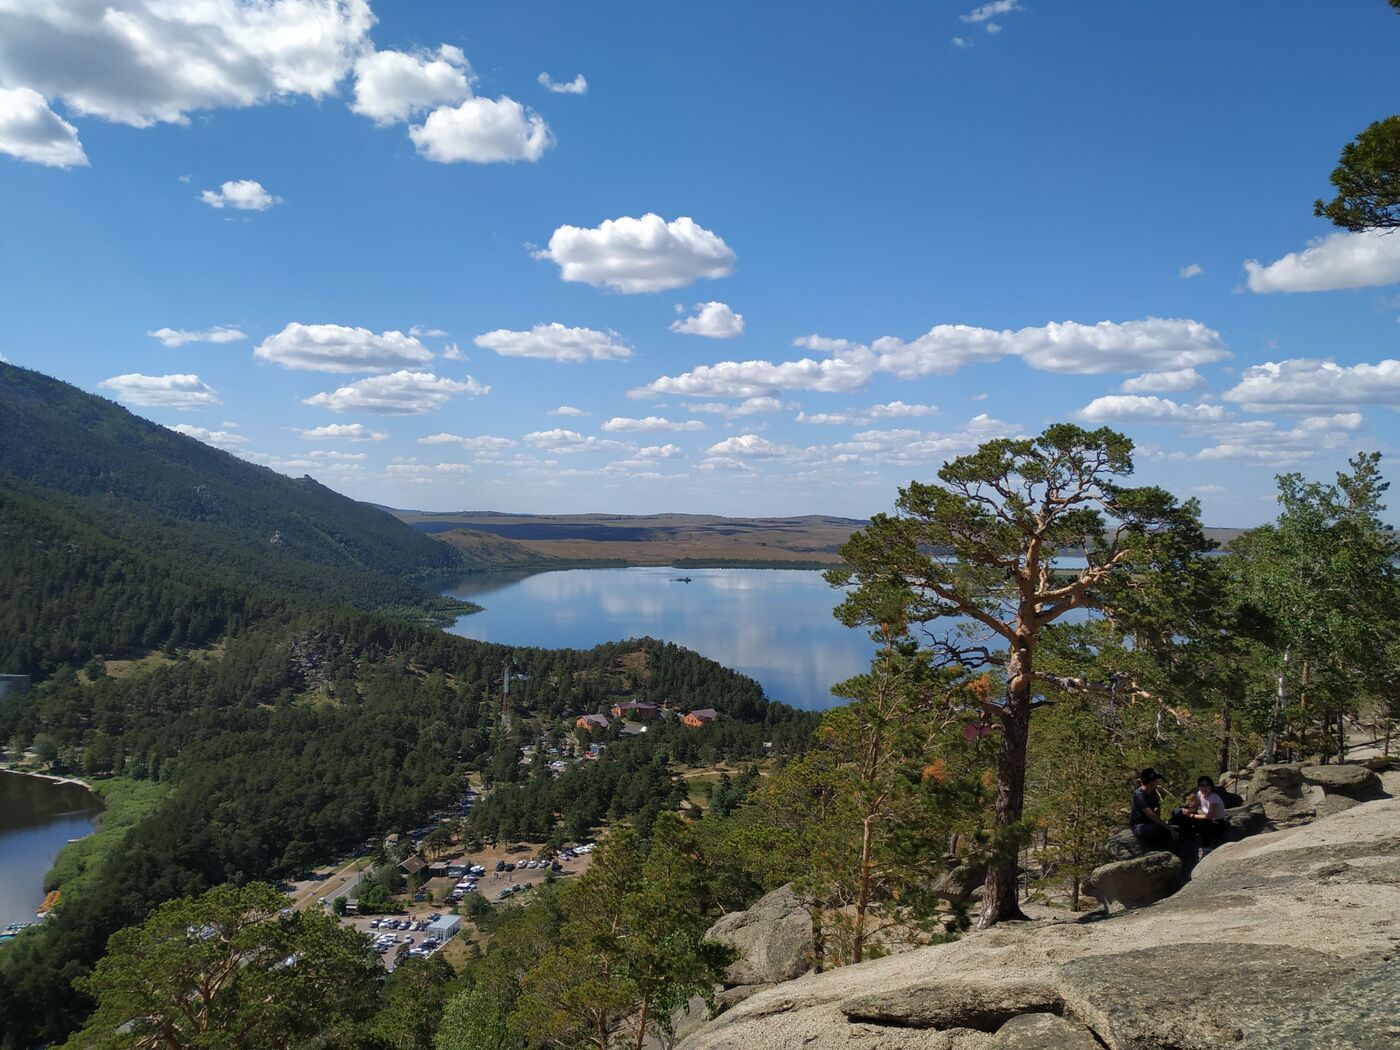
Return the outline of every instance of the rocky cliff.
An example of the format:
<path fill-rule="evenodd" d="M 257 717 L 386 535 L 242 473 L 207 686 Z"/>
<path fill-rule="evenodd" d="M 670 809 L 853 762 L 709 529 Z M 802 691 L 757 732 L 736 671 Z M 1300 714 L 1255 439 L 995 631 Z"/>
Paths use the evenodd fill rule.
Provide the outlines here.
<path fill-rule="evenodd" d="M 1262 834 L 1218 849 L 1199 864 L 1190 883 L 1165 901 L 1109 919 L 1011 924 L 948 944 L 777 984 L 748 998 L 682 1041 L 679 1050 L 767 1050 L 844 1048 L 946 1050 L 1096 1050 L 1213 1050 L 1230 1046 L 1248 1050 L 1389 1050 L 1400 1045 L 1400 799 L 1367 802 L 1299 827 Z"/>

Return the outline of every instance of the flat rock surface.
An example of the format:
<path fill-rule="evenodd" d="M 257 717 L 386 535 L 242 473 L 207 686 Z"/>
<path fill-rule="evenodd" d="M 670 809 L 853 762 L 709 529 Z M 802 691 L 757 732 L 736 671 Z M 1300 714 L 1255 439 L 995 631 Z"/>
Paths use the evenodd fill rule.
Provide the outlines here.
<path fill-rule="evenodd" d="M 1192 1050 L 1230 1046 L 1247 1050 L 1392 1050 L 1400 1040 L 1400 800 L 1365 802 L 1310 825 L 1267 833 L 1220 847 L 1199 863 L 1188 886 L 1163 902 L 1107 920 L 1009 924 L 942 945 L 789 981 L 753 996 L 682 1041 L 681 1050 L 825 1050 L 838 1047 L 919 1047 L 923 1050 L 997 1050 L 1002 1030 L 1019 1016 L 1056 1013 L 1112 1050 Z"/>

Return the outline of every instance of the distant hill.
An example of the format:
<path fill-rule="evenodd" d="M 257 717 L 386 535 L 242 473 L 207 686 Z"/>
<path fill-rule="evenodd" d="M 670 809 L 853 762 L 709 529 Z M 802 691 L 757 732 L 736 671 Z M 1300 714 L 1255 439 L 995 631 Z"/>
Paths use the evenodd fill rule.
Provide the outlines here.
<path fill-rule="evenodd" d="M 841 547 L 852 533 L 868 524 L 865 520 L 823 515 L 784 517 L 738 518 L 697 514 L 622 515 L 605 513 L 557 515 L 514 514 L 501 512 L 428 512 L 394 509 L 391 513 L 417 529 L 459 547 L 474 564 L 483 567 L 510 567 L 543 559 L 541 568 L 548 568 L 550 559 L 575 564 L 675 565 L 679 567 L 742 565 L 809 568 L 839 565 Z M 1223 546 L 1246 530 L 1209 527 L 1207 536 Z"/>
<path fill-rule="evenodd" d="M 556 559 L 572 563 L 789 566 L 815 568 L 839 564 L 839 547 L 863 522 L 855 519 L 817 515 L 786 517 L 740 518 L 693 514 L 626 515 L 610 514 L 532 515 L 491 512 L 434 513 L 397 510 L 394 514 L 415 528 L 490 558 L 495 554 L 483 537 L 490 536 L 513 545 L 511 550 L 497 548 L 501 554 L 519 560 L 521 548 L 535 558 Z"/>
<path fill-rule="evenodd" d="M 461 608 L 420 588 L 416 582 L 469 568 L 467 559 L 452 546 L 436 542 L 376 508 L 341 496 L 310 478 L 291 479 L 137 417 L 119 406 L 36 372 L 0 363 L 0 658 L 5 670 L 44 674 L 93 652 L 115 653 L 211 640 L 228 628 L 290 603 L 317 602 L 440 618 Z"/>

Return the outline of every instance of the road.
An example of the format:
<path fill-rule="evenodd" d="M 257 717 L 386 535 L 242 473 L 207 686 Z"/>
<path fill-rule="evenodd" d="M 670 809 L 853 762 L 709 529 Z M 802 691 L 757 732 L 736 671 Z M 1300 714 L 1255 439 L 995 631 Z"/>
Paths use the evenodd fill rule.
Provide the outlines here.
<path fill-rule="evenodd" d="M 351 897 L 368 867 L 368 858 L 360 857 L 354 859 L 322 881 L 312 881 L 298 885 L 292 895 L 292 906 L 298 909 L 316 906 L 323 897 L 329 903 L 342 896 Z"/>

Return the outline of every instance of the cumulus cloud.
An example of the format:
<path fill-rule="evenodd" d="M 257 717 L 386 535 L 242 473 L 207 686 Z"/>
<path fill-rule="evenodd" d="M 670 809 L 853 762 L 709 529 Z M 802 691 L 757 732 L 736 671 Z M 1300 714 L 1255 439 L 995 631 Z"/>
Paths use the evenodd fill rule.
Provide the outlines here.
<path fill-rule="evenodd" d="M 744 329 L 744 319 L 742 315 L 735 313 L 726 303 L 711 301 L 697 304 L 692 308 L 697 312 L 691 316 L 674 322 L 668 327 L 674 332 L 723 339 L 733 338 L 741 335 Z"/>
<path fill-rule="evenodd" d="M 797 407 L 795 403 L 785 402 L 773 397 L 760 396 L 746 399 L 734 405 L 716 402 L 685 404 L 686 410 L 695 413 L 715 414 L 730 417 L 739 417 L 788 411 Z"/>
<path fill-rule="evenodd" d="M 513 439 L 489 435 L 463 436 L 443 432 L 418 439 L 418 444 L 429 445 L 441 445 L 452 444 L 473 452 L 493 454 L 518 445 Z"/>
<path fill-rule="evenodd" d="M 1267 265 L 1251 259 L 1245 262 L 1248 287 L 1255 293 L 1323 291 L 1400 283 L 1400 238 L 1385 230 L 1372 230 L 1359 233 L 1339 232 L 1311 242 L 1303 251 L 1290 253 Z"/>
<path fill-rule="evenodd" d="M 673 443 L 668 443 L 663 445 L 645 446 L 638 448 L 633 454 L 633 458 L 640 460 L 650 460 L 683 458 L 685 454 L 681 447 Z"/>
<path fill-rule="evenodd" d="M 271 195 L 257 180 L 244 180 L 227 181 L 222 183 L 219 190 L 205 190 L 199 195 L 201 201 L 217 209 L 229 207 L 239 210 L 263 211 L 281 202 L 281 198 Z"/>
<path fill-rule="evenodd" d="M 426 484 L 471 472 L 470 464 L 443 462 L 429 464 L 413 462 L 394 462 L 385 466 L 385 474 L 392 479 Z"/>
<path fill-rule="evenodd" d="M 329 392 L 323 392 L 304 399 L 303 403 L 337 412 L 363 411 L 371 414 L 392 415 L 417 415 L 439 410 L 454 394 L 463 393 L 473 396 L 488 394 L 491 387 L 480 384 L 470 376 L 461 382 L 437 376 L 431 373 L 402 370 L 389 374 L 369 377 Z"/>
<path fill-rule="evenodd" d="M 958 17 L 962 22 L 972 24 L 986 23 L 995 18 L 1023 10 L 1018 0 L 991 0 Z"/>
<path fill-rule="evenodd" d="M 557 82 L 546 72 L 541 72 L 538 77 L 538 82 L 550 92 L 560 94 L 584 95 L 587 91 L 588 85 L 583 73 L 577 74 L 571 81 Z"/>
<path fill-rule="evenodd" d="M 1205 378 L 1193 368 L 1187 368 L 1168 371 L 1147 373 L 1125 380 L 1122 385 L 1122 390 L 1127 393 L 1139 394 L 1148 393 L 1166 393 L 1188 391 L 1204 385 Z"/>
<path fill-rule="evenodd" d="M 1178 272 L 1179 279 L 1189 280 L 1204 273 L 1203 267 L 1196 263 L 1191 263 L 1180 268 Z"/>
<path fill-rule="evenodd" d="M 223 430 L 213 430 L 188 424 L 170 425 L 168 429 L 193 438 L 207 444 L 224 449 L 232 449 L 248 443 L 248 439 L 240 435 Z"/>
<path fill-rule="evenodd" d="M 674 421 L 658 416 L 648 416 L 643 418 L 613 417 L 602 424 L 601 429 L 607 432 L 698 432 L 706 429 L 705 423 L 697 420 Z"/>
<path fill-rule="evenodd" d="M 547 414 L 556 416 L 575 417 L 582 417 L 589 414 L 583 410 L 571 405 L 561 405 L 549 410 Z"/>
<path fill-rule="evenodd" d="M 1195 458 L 1205 461 L 1232 460 L 1275 468 L 1285 467 L 1310 460 L 1325 451 L 1336 451 L 1353 448 L 1355 433 L 1365 424 L 1362 415 L 1354 412 L 1308 417 L 1285 429 L 1269 419 L 1230 423 L 1207 428 L 1206 433 L 1218 443 L 1202 449 Z"/>
<path fill-rule="evenodd" d="M 616 450 L 630 448 L 627 444 L 622 442 L 583 435 L 575 431 L 557 428 L 545 431 L 538 431 L 525 434 L 522 440 L 533 447 L 553 452 L 569 454 L 587 452 Z"/>
<path fill-rule="evenodd" d="M 50 98 L 60 98 L 71 111 L 144 128 L 158 122 L 185 123 L 189 112 L 219 107 L 244 107 L 298 94 L 320 99 L 333 93 L 363 47 L 375 19 L 366 0 L 202 0 L 198 3 L 153 2 L 149 0 L 7 0 L 0 4 L 0 83 L 27 85 Z"/>
<path fill-rule="evenodd" d="M 623 217 L 606 220 L 593 229 L 562 225 L 553 232 L 547 248 L 533 252 L 535 259 L 549 259 L 559 267 L 561 280 L 611 288 L 627 294 L 655 292 L 686 286 L 701 278 L 723 278 L 733 272 L 735 254 L 721 237 L 684 216 L 668 222 L 652 212 L 639 218 Z"/>
<path fill-rule="evenodd" d="M 530 331 L 495 330 L 475 337 L 475 344 L 505 356 L 545 359 L 563 363 L 579 363 L 592 360 L 624 359 L 631 356 L 632 350 L 619 341 L 617 332 L 611 331 L 604 332 L 582 327 L 571 328 L 556 322 L 534 326 Z"/>
<path fill-rule="evenodd" d="M 433 161 L 443 163 L 467 162 L 480 164 L 502 162 L 537 161 L 553 143 L 553 135 L 543 118 L 506 95 L 497 100 L 475 97 L 466 99 L 456 106 L 441 106 L 431 111 L 422 124 L 410 126 L 409 135 L 421 156 Z"/>
<path fill-rule="evenodd" d="M 111 391 L 114 397 L 129 404 L 146 407 L 159 407 L 185 410 L 221 404 L 218 394 L 195 374 L 173 374 L 158 376 L 129 373 L 112 377 L 100 382 L 99 387 Z"/>
<path fill-rule="evenodd" d="M 1181 404 L 1166 398 L 1138 395 L 1109 395 L 1095 399 L 1075 413 L 1076 417 L 1089 423 L 1136 422 L 1190 422 L 1223 420 L 1226 414 L 1221 406 L 1202 404 Z"/>
<path fill-rule="evenodd" d="M 349 108 L 383 126 L 408 120 L 412 115 L 445 103 L 458 103 L 471 97 L 474 78 L 469 62 L 460 48 L 444 44 L 435 52 L 372 51 L 361 56 L 355 63 L 354 99 Z"/>
<path fill-rule="evenodd" d="M 756 434 L 749 433 L 735 436 L 725 439 L 707 448 L 707 455 L 726 457 L 732 456 L 769 458 L 789 456 L 796 451 L 793 447 L 773 442 Z"/>
<path fill-rule="evenodd" d="M 42 95 L 30 88 L 22 87 L 7 89 L 0 86 L 0 151 L 22 160 L 53 167 L 65 168 L 88 165 L 89 161 L 79 140 L 76 128 L 55 113 Z"/>
<path fill-rule="evenodd" d="M 1012 330 L 996 330 L 960 325 L 938 325 L 911 342 L 884 336 L 867 346 L 844 340 L 807 335 L 796 344 L 829 355 L 821 360 L 809 358 L 779 363 L 760 360 L 703 365 L 681 375 L 661 378 L 630 392 L 634 398 L 673 393 L 687 396 L 756 397 L 784 390 L 847 392 L 862 389 L 876 373 L 890 373 L 903 380 L 955 372 L 966 365 L 1019 357 L 1034 369 L 1071 374 L 1099 374 L 1117 371 L 1176 370 L 1220 360 L 1229 356 L 1219 333 L 1194 320 L 1149 318 L 1140 321 L 1085 323 L 1065 322 Z"/>
<path fill-rule="evenodd" d="M 1371 404 L 1400 409 L 1400 360 L 1391 359 L 1345 366 L 1330 360 L 1310 359 L 1290 359 L 1279 362 L 1268 362 L 1245 369 L 1238 384 L 1223 394 L 1224 399 L 1241 404 L 1250 411 L 1288 411 L 1309 412 Z"/>
<path fill-rule="evenodd" d="M 897 418 L 919 417 L 937 414 L 939 410 L 934 405 L 911 404 L 896 400 L 891 402 L 873 405 L 863 409 L 853 409 L 846 412 L 809 414 L 801 411 L 795 418 L 797 422 L 816 424 L 839 425 L 846 424 L 867 425 L 873 422 Z"/>
<path fill-rule="evenodd" d="M 185 330 L 166 327 L 149 331 L 147 335 L 160 341 L 164 346 L 173 348 L 196 342 L 220 344 L 243 340 L 248 336 L 235 326 L 217 325 L 203 330 Z"/>
<path fill-rule="evenodd" d="M 292 321 L 279 332 L 263 341 L 254 351 L 255 357 L 292 369 L 339 373 L 387 371 L 429 362 L 433 355 L 416 337 L 392 330 L 376 334 L 367 329 L 331 324 L 303 324 Z"/>
<path fill-rule="evenodd" d="M 690 371 L 674 377 L 661 377 L 646 386 L 628 392 L 631 397 L 645 397 L 661 394 L 688 396 L 755 398 L 786 390 L 807 390 L 825 392 L 847 392 L 860 389 L 868 383 L 874 371 L 872 356 L 866 350 L 856 355 L 819 361 L 810 359 L 779 363 L 760 360 L 719 362 L 713 365 L 700 365 Z"/>
<path fill-rule="evenodd" d="M 378 441 L 388 438 L 387 433 L 374 431 L 362 423 L 352 423 L 350 424 L 331 424 L 298 431 L 303 439 L 315 441 L 325 440 Z"/>

